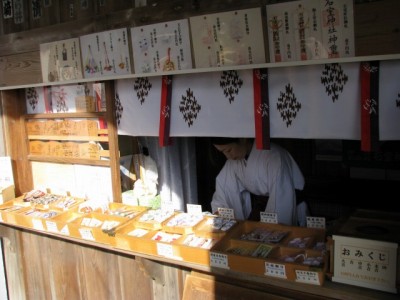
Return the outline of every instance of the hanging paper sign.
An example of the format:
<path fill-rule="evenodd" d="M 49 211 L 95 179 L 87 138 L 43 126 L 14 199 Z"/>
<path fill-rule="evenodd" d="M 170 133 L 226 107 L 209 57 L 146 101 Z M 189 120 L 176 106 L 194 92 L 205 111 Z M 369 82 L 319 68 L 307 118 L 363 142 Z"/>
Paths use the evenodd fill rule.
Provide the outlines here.
<path fill-rule="evenodd" d="M 190 41 L 188 19 L 174 21 L 137 27 L 131 28 L 132 45 L 135 73 L 139 73 L 164 72 L 177 70 L 192 69 L 191 45 Z"/>
<path fill-rule="evenodd" d="M 2 3 L 3 19 L 9 19 L 13 17 L 13 8 L 12 1 L 8 0 L 3 0 Z"/>
<path fill-rule="evenodd" d="M 400 121 L 400 88 L 397 80 L 400 78 L 400 60 L 388 60 L 386 61 L 380 61 L 379 68 L 379 137 L 381 141 L 394 140 L 400 140 L 399 119 Z"/>
<path fill-rule="evenodd" d="M 171 144 L 172 141 L 170 137 L 170 133 L 171 111 L 171 106 L 172 84 L 172 76 L 162 76 L 161 100 L 160 117 L 159 140 L 159 146 L 163 147 Z"/>
<path fill-rule="evenodd" d="M 33 19 L 33 20 L 37 20 L 41 18 L 43 14 L 42 10 L 42 6 L 41 1 L 37 0 L 32 0 L 31 3 L 31 15 Z"/>
<path fill-rule="evenodd" d="M 313 0 L 303 0 L 266 5 L 268 35 L 269 39 L 270 61 L 275 62 L 309 60 L 327 58 L 350 57 L 355 55 L 354 40 L 353 0 L 332 0 L 328 1 L 324 0 L 317 1 Z"/>
<path fill-rule="evenodd" d="M 121 29 L 118 29 L 91 34 L 80 37 L 84 78 L 92 78 L 115 75 L 125 75 L 131 73 L 128 39 L 127 31 L 126 27 Z"/>
<path fill-rule="evenodd" d="M 261 12 L 260 8 L 248 9 L 191 17 L 190 22 L 195 60 L 196 68 L 227 66 L 249 64 L 265 63 L 265 55 L 263 35 Z"/>
<path fill-rule="evenodd" d="M 268 69 L 254 69 L 253 73 L 254 105 L 255 132 L 256 138 L 256 145 L 257 149 L 270 149 L 270 130 L 269 121 L 270 123 L 269 114 L 269 101 L 268 78 Z"/>
<path fill-rule="evenodd" d="M 118 129 L 118 134 L 124 135 L 141 136 L 159 136 L 160 106 L 162 78 L 163 77 L 157 76 L 128 79 L 117 80 L 115 85 L 116 95 L 116 113 Z"/>
<path fill-rule="evenodd" d="M 379 150 L 379 61 L 374 61 L 372 62 L 365 62 L 360 64 L 361 95 L 361 150 L 367 152 Z"/>
<path fill-rule="evenodd" d="M 43 82 L 51 82 L 71 80 L 79 79 L 83 78 L 81 58 L 79 38 L 74 38 L 72 39 L 64 40 L 50 43 L 40 44 L 40 54 Z"/>

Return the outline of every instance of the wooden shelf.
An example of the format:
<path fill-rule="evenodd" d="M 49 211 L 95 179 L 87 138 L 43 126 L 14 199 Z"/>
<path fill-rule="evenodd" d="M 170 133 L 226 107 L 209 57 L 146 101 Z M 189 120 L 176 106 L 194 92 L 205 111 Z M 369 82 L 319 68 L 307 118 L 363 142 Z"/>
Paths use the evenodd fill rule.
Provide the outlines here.
<path fill-rule="evenodd" d="M 106 112 L 77 112 L 75 113 L 52 113 L 32 114 L 28 114 L 24 115 L 25 120 L 26 119 L 53 119 L 74 118 L 105 118 L 106 116 Z"/>
<path fill-rule="evenodd" d="M 152 77 L 168 75 L 179 75 L 203 73 L 218 72 L 234 70 L 250 70 L 264 68 L 272 68 L 293 67 L 339 63 L 348 63 L 368 61 L 400 60 L 400 54 L 389 54 L 383 55 L 362 56 L 338 58 L 322 59 L 300 61 L 296 61 L 273 63 L 252 64 L 204 68 L 195 68 L 184 70 L 178 70 L 163 72 L 134 74 L 120 75 L 106 76 L 95 78 L 85 78 L 68 81 L 42 83 L 13 86 L 0 87 L 0 91 L 21 88 L 39 87 L 43 86 L 62 85 L 75 84 L 87 82 L 93 82 L 113 80 L 124 79 L 129 79 L 145 77 Z"/>
<path fill-rule="evenodd" d="M 108 137 L 106 136 L 76 136 L 56 135 L 51 136 L 43 135 L 28 135 L 28 139 L 31 140 L 42 140 L 69 141 L 84 141 L 91 142 L 89 141 L 102 142 L 108 142 Z"/>
<path fill-rule="evenodd" d="M 45 162 L 57 163 L 66 164 L 75 164 L 86 165 L 99 166 L 103 166 L 110 167 L 110 161 L 108 160 L 98 160 L 90 159 L 72 158 L 60 157 L 48 156 L 28 155 L 28 160 L 30 161 Z"/>

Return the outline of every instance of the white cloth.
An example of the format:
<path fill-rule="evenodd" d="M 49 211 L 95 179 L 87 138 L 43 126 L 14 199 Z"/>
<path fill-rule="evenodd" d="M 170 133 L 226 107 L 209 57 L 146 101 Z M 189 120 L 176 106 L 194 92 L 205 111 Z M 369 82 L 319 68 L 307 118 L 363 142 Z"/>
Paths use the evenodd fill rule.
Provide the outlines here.
<path fill-rule="evenodd" d="M 258 150 L 254 144 L 247 160 L 227 160 L 224 166 L 216 178 L 216 189 L 211 204 L 213 213 L 220 208 L 232 208 L 236 219 L 241 220 L 247 219 L 251 211 L 251 206 L 250 193 L 262 196 L 270 196 L 265 211 L 277 214 L 278 222 L 282 224 L 293 225 L 297 225 L 296 200 L 296 196 L 295 189 L 302 190 L 304 186 L 304 178 L 298 166 L 292 157 L 286 150 L 275 144 L 271 144 L 271 150 Z"/>

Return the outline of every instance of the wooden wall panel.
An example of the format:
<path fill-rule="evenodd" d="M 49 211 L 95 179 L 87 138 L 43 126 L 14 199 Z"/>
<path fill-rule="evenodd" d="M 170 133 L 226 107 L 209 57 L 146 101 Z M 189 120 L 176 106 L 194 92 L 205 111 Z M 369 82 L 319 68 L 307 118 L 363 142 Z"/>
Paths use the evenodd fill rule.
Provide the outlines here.
<path fill-rule="evenodd" d="M 80 277 L 75 274 L 80 271 L 79 263 L 76 259 L 81 252 L 80 250 L 80 246 L 61 241 L 55 243 L 47 240 L 45 241 L 41 239 L 43 244 L 40 248 L 45 246 L 46 256 L 49 259 L 45 259 L 49 269 L 48 273 L 49 275 L 48 281 L 49 283 L 49 288 L 52 292 L 53 299 L 56 298 L 55 295 L 64 295 L 64 299 L 78 299 L 81 297 L 80 288 Z"/>
<path fill-rule="evenodd" d="M 99 15 L 103 15 L 122 10 L 130 9 L 130 8 L 134 7 L 134 0 L 95 0 L 96 14 Z"/>
<path fill-rule="evenodd" d="M 119 272 L 116 276 L 118 277 L 121 286 L 125 286 L 121 292 L 121 299 L 151 299 L 153 296 L 152 288 L 152 284 L 154 280 L 150 277 L 144 272 L 140 258 L 136 258 L 134 261 L 131 257 L 120 255 L 118 258 L 118 264 Z M 139 271 L 131 271 L 133 270 L 141 270 Z M 141 288 L 134 288 L 139 287 Z"/>
<path fill-rule="evenodd" d="M 259 291 L 226 283 L 221 282 L 210 276 L 209 277 L 203 276 L 189 275 L 186 281 L 182 300 L 188 300 L 195 299 L 200 300 L 217 299 L 221 300 L 240 299 L 246 299 L 261 300 L 266 299 L 275 300 L 294 299 L 276 295 L 263 291 Z"/>
<path fill-rule="evenodd" d="M 16 195 L 21 195 L 22 193 L 33 189 L 33 184 L 31 164 L 28 160 L 28 148 L 26 138 L 24 121 L 21 117 L 26 113 L 26 104 L 23 102 L 25 98 L 24 89 L 18 90 L 1 91 L 2 105 L 2 109 L 4 117 L 4 129 L 7 153 L 11 158 L 12 163 Z"/>
<path fill-rule="evenodd" d="M 60 23 L 67 22 L 74 20 L 84 19 L 93 16 L 95 9 L 95 0 L 89 0 L 85 1 L 77 0 L 70 0 L 66 1 L 60 1 Z"/>
<path fill-rule="evenodd" d="M 25 291 L 26 289 L 24 272 L 20 272 L 23 270 L 21 260 L 22 252 L 20 251 L 22 248 L 23 250 L 19 232 L 14 230 L 10 230 L 10 228 L 1 226 L 0 229 L 0 235 L 3 240 L 4 265 L 6 270 L 9 299 L 13 299 L 26 300 L 26 295 Z"/>
<path fill-rule="evenodd" d="M 30 29 L 28 7 L 26 1 L 19 1 L 19 4 L 13 3 L 14 6 L 19 6 L 17 7 L 13 7 L 12 17 L 4 18 L 4 12 L 3 5 L 1 5 L 0 10 L 2 18 L 1 17 L 2 23 L 2 34 L 7 34 L 12 33 L 29 30 Z"/>
<path fill-rule="evenodd" d="M 60 16 L 59 1 L 51 1 L 35 0 L 28 2 L 29 15 L 30 27 L 31 29 L 50 26 L 50 25 L 60 23 Z"/>
<path fill-rule="evenodd" d="M 400 19 L 399 15 L 400 9 L 400 1 L 392 0 L 384 0 L 354 6 L 355 23 L 356 55 L 359 56 L 375 55 L 400 53 Z"/>
<path fill-rule="evenodd" d="M 51 286 L 49 270 L 48 266 L 50 265 L 51 261 L 48 242 L 45 240 L 36 239 L 34 235 L 24 234 L 20 236 L 21 241 L 20 246 L 23 254 L 21 257 L 20 266 L 23 266 L 23 270 L 27 299 L 51 299 Z"/>
<path fill-rule="evenodd" d="M 29 52 L 18 54 L 0 57 L 0 87 L 9 86 L 14 86 L 23 85 L 27 83 L 32 84 L 43 83 L 42 76 L 40 58 L 40 51 L 35 51 L 33 52 Z"/>
<path fill-rule="evenodd" d="M 3 239 L 6 270 L 10 299 L 119 299 L 179 299 L 183 291 L 183 282 L 175 282 L 182 279 L 180 275 L 182 271 L 178 268 L 170 266 L 161 265 L 155 262 L 150 263 L 147 267 L 153 265 L 165 272 L 164 276 L 170 277 L 162 281 L 158 281 L 149 276 L 150 272 L 143 266 L 143 259 L 138 260 L 133 256 L 61 239 L 56 237 L 52 238 L 42 234 L 6 226 L 0 225 L 0 235 Z M 178 292 L 176 286 L 182 287 Z M 164 282 L 172 282 L 166 286 Z M 164 295 L 172 295 L 168 298 Z M 157 292 L 153 292 L 154 287 Z"/>

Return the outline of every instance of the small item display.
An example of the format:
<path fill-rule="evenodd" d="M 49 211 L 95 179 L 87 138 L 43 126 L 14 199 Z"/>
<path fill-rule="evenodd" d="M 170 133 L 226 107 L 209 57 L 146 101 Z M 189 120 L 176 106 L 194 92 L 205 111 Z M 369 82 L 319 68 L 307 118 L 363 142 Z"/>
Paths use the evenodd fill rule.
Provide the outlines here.
<path fill-rule="evenodd" d="M 292 263 L 300 263 L 306 265 L 312 266 L 316 266 L 318 267 L 322 266 L 324 262 L 324 258 L 321 256 L 312 257 L 314 256 L 307 256 L 307 254 L 298 254 L 293 256 L 287 255 L 286 255 L 282 257 L 281 258 L 282 261 Z"/>
<path fill-rule="evenodd" d="M 261 244 L 253 251 L 252 256 L 257 257 L 266 258 L 273 248 L 272 246 L 264 244 Z"/>
<path fill-rule="evenodd" d="M 237 255 L 247 256 L 251 256 L 254 250 L 246 247 L 232 247 L 227 249 L 226 252 Z"/>
<path fill-rule="evenodd" d="M 33 208 L 23 212 L 24 215 L 34 218 L 38 218 L 47 219 L 52 218 L 58 215 L 59 213 L 60 212 L 52 211 L 44 211 Z"/>
<path fill-rule="evenodd" d="M 53 206 L 56 208 L 62 209 L 63 210 L 67 210 L 73 206 L 74 205 L 78 203 L 78 200 L 73 197 L 67 196 L 55 202 Z"/>
<path fill-rule="evenodd" d="M 311 238 L 312 237 L 297 237 L 295 238 L 294 238 L 288 242 L 288 246 L 290 247 L 301 248 L 306 248 Z"/>
<path fill-rule="evenodd" d="M 230 270 L 265 276 L 269 276 L 283 279 L 295 282 L 300 282 L 298 273 L 303 271 L 303 275 L 311 276 L 315 279 L 311 281 L 300 281 L 306 283 L 320 285 L 324 284 L 328 256 L 327 251 L 314 249 L 313 246 L 319 242 L 318 247 L 322 249 L 322 244 L 325 240 L 325 230 L 317 228 L 309 228 L 250 221 L 239 221 L 233 230 L 212 248 L 212 253 L 213 257 L 224 257 L 225 263 L 223 264 L 217 260 L 210 260 L 210 267 L 226 268 L 228 265 Z M 297 242 L 305 240 L 310 241 L 304 244 L 305 248 L 301 249 L 289 246 L 289 241 Z"/>
<path fill-rule="evenodd" d="M 161 223 L 171 216 L 173 216 L 173 212 L 160 209 L 151 209 L 147 211 L 139 218 L 138 222 L 148 222 Z"/>
<path fill-rule="evenodd" d="M 18 212 L 23 209 L 26 209 L 26 206 L 15 204 L 15 205 L 0 207 L 0 211 L 3 212 L 7 213 L 14 212 Z"/>
<path fill-rule="evenodd" d="M 145 236 L 148 232 L 149 234 L 149 230 L 144 229 L 140 228 L 138 228 L 133 230 L 128 233 L 129 236 L 137 237 L 141 237 Z"/>
<path fill-rule="evenodd" d="M 232 219 L 227 219 L 219 217 L 215 217 L 211 218 L 208 218 L 206 222 L 206 225 L 210 225 L 214 231 L 215 230 L 228 231 L 231 227 L 237 223 L 237 221 Z"/>
<path fill-rule="evenodd" d="M 82 226 L 91 227 L 100 227 L 103 223 L 102 221 L 95 218 L 86 218 L 86 217 L 81 220 L 81 224 Z"/>
<path fill-rule="evenodd" d="M 133 218 L 138 215 L 141 211 L 134 207 L 130 206 L 120 206 L 122 207 L 110 208 L 104 212 L 108 215 L 118 216 L 122 217 Z"/>
<path fill-rule="evenodd" d="M 256 229 L 248 233 L 244 233 L 240 238 L 240 239 L 258 242 L 267 243 L 277 243 L 281 241 L 288 233 L 289 232 L 283 231 L 268 230 L 261 228 L 256 228 Z"/>
<path fill-rule="evenodd" d="M 207 249 L 211 249 L 211 248 L 217 241 L 216 239 L 197 236 L 194 234 L 190 234 L 186 236 L 184 242 L 183 240 L 183 245 L 200 248 Z"/>
<path fill-rule="evenodd" d="M 135 219 L 135 223 L 137 227 L 150 230 L 158 230 L 162 228 L 163 222 L 174 216 L 174 211 L 170 210 L 166 210 L 158 208 L 159 209 L 151 209 L 147 210 L 137 218 Z"/>
<path fill-rule="evenodd" d="M 203 216 L 199 214 L 198 214 L 179 213 L 168 221 L 166 225 L 166 226 L 171 227 L 192 227 L 199 223 L 203 218 Z"/>
<path fill-rule="evenodd" d="M 75 198 L 71 196 L 63 196 L 49 193 L 36 189 L 24 194 L 22 198 L 24 202 L 29 202 L 33 206 L 41 208 L 51 208 L 61 210 L 66 210 L 79 203 L 83 201 L 82 199 Z"/>
<path fill-rule="evenodd" d="M 243 256 L 249 256 L 261 258 L 266 258 L 273 248 L 273 246 L 268 245 L 264 244 L 260 244 L 254 249 L 255 248 L 239 247 L 234 247 L 227 250 L 228 253 L 230 253 Z"/>
<path fill-rule="evenodd" d="M 170 243 L 180 238 L 183 235 L 178 234 L 168 233 L 160 231 L 159 230 L 152 238 L 152 240 L 160 242 Z"/>
<path fill-rule="evenodd" d="M 31 202 L 40 201 L 35 199 L 39 199 L 45 195 L 47 194 L 43 191 L 36 189 L 26 193 L 23 197 L 23 201 L 27 202 Z"/>
<path fill-rule="evenodd" d="M 85 217 L 82 220 L 80 225 L 82 226 L 94 228 L 101 228 L 103 232 L 107 233 L 107 232 L 112 230 L 120 224 L 120 222 L 115 220 L 106 220 L 102 221 L 96 218 L 92 217 L 93 218 Z"/>

